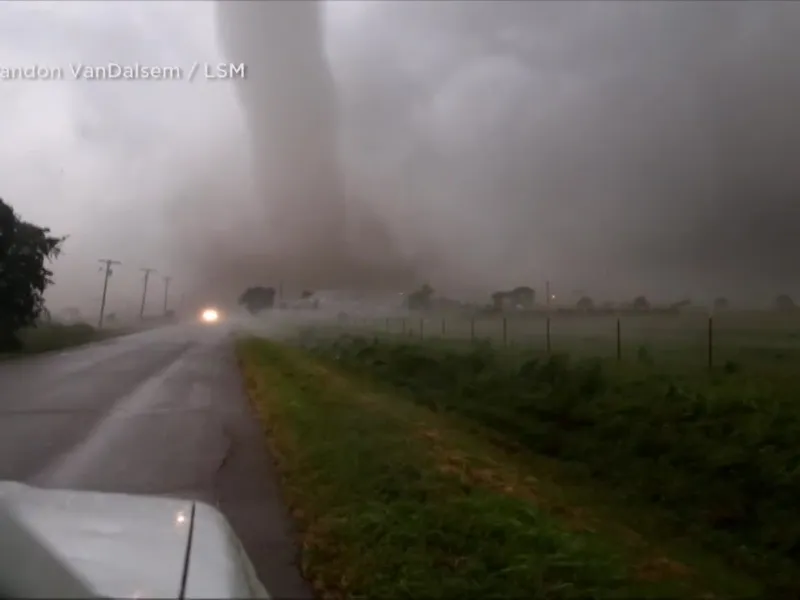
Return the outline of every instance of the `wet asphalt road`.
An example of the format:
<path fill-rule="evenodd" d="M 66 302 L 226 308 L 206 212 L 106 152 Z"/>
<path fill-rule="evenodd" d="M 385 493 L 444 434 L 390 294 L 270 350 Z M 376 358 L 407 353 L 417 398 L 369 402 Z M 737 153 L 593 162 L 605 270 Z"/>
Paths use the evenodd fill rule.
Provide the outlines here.
<path fill-rule="evenodd" d="M 246 399 L 233 352 L 231 334 L 220 326 L 184 325 L 148 331 L 58 353 L 0 363 L 0 477 L 45 487 L 145 494 L 159 494 L 199 499 L 217 505 L 228 517 L 250 555 L 261 578 L 274 598 L 307 598 L 312 596 L 296 567 L 296 548 L 287 516 L 279 496 L 275 472 L 260 429 Z"/>

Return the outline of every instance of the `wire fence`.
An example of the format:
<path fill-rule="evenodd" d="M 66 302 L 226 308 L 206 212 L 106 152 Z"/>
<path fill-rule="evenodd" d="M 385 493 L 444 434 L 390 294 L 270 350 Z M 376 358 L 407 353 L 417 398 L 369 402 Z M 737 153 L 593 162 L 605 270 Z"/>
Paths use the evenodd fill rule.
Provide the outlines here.
<path fill-rule="evenodd" d="M 401 317 L 340 318 L 335 324 L 336 331 L 405 338 L 421 341 L 462 342 L 487 342 L 501 346 L 530 348 L 548 353 L 568 353 L 572 355 L 614 358 L 621 361 L 630 359 L 702 364 L 710 368 L 734 363 L 771 362 L 783 364 L 800 360 L 800 315 L 785 315 L 778 313 L 747 313 L 710 316 L 703 314 L 668 316 L 540 316 L 521 318 L 515 315 L 482 317 L 412 315 Z"/>

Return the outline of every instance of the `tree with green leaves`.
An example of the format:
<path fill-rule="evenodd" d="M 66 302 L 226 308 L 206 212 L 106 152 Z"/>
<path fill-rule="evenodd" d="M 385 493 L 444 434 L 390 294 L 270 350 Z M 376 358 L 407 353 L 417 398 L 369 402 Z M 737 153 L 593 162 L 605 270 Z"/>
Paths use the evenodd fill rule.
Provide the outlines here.
<path fill-rule="evenodd" d="M 52 273 L 47 267 L 49 262 L 60 254 L 65 237 L 55 237 L 50 235 L 50 229 L 38 226 L 22 220 L 10 205 L 0 199 L 0 350 L 5 352 L 18 350 L 22 346 L 17 333 L 23 328 L 35 325 L 40 316 L 45 313 L 44 300 L 44 292 L 52 282 Z"/>
<path fill-rule="evenodd" d="M 792 311 L 796 309 L 796 305 L 793 299 L 789 295 L 785 294 L 781 294 L 776 297 L 774 303 L 775 309 L 779 311 Z"/>
<path fill-rule="evenodd" d="M 265 287 L 257 286 L 249 288 L 243 292 L 239 299 L 239 304 L 245 307 L 253 316 L 264 310 L 273 308 L 276 292 L 274 288 L 270 287 Z"/>
<path fill-rule="evenodd" d="M 434 292 L 433 288 L 429 284 L 425 283 L 421 288 L 408 295 L 408 308 L 411 310 L 427 310 L 431 307 L 431 303 Z"/>
<path fill-rule="evenodd" d="M 593 311 L 595 307 L 594 302 L 591 297 L 587 296 L 582 296 L 578 301 L 576 305 L 577 309 L 583 311 Z"/>
<path fill-rule="evenodd" d="M 647 297 L 643 296 L 638 296 L 633 300 L 632 307 L 634 310 L 641 311 L 646 311 L 650 310 L 650 302 L 645 298 Z"/>

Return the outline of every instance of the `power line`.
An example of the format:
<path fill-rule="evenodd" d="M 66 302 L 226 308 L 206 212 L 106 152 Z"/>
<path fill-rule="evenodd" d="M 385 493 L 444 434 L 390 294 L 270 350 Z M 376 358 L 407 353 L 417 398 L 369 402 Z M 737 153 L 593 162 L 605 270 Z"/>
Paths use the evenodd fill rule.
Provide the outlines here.
<path fill-rule="evenodd" d="M 103 325 L 104 313 L 107 294 L 108 280 L 113 273 L 112 269 L 112 265 L 119 265 L 123 264 L 119 261 L 111 259 L 99 259 L 99 262 L 105 264 L 105 269 L 103 290 L 98 325 L 98 329 L 101 329 Z M 101 266 L 101 271 L 103 270 Z"/>
<path fill-rule="evenodd" d="M 151 272 L 157 272 L 156 269 L 150 268 L 143 268 L 141 269 L 145 274 L 144 279 L 142 299 L 141 303 L 140 312 L 140 319 L 144 319 L 144 314 L 148 284 L 149 276 Z"/>
<path fill-rule="evenodd" d="M 163 278 L 165 283 L 164 294 L 164 301 L 163 308 L 164 314 L 166 317 L 168 310 L 168 299 L 169 287 L 172 277 L 170 276 L 164 276 Z"/>

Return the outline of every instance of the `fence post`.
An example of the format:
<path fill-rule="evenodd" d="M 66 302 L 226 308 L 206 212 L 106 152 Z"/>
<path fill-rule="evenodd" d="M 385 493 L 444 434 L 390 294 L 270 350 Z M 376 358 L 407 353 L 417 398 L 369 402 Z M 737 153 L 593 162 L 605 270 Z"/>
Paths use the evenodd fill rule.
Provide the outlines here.
<path fill-rule="evenodd" d="M 475 335 L 475 319 L 471 317 L 470 324 L 470 341 L 474 343 Z"/>
<path fill-rule="evenodd" d="M 507 317 L 503 317 L 502 327 L 503 331 L 503 342 L 504 346 L 507 346 L 508 341 L 507 332 Z"/>
<path fill-rule="evenodd" d="M 443 317 L 441 320 L 441 332 L 442 338 L 444 338 L 446 333 L 446 319 Z"/>
<path fill-rule="evenodd" d="M 551 320 L 550 316 L 547 316 L 546 321 L 546 349 L 548 354 L 552 353 L 551 352 Z"/>
<path fill-rule="evenodd" d="M 424 337 L 424 318 L 420 318 L 419 325 L 420 335 L 420 339 L 423 339 Z"/>
<path fill-rule="evenodd" d="M 621 322 L 619 317 L 617 317 L 616 324 L 616 356 L 618 361 L 621 361 L 622 356 L 621 339 Z"/>
<path fill-rule="evenodd" d="M 708 341 L 708 346 L 707 350 L 708 356 L 708 368 L 711 369 L 713 368 L 713 317 L 709 315 L 708 322 L 708 329 L 707 333 Z"/>

